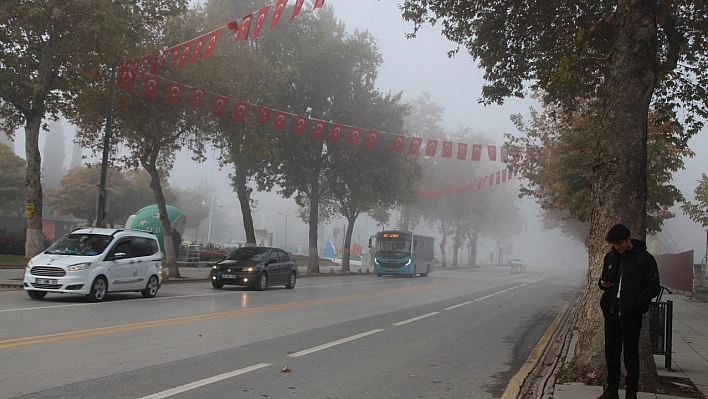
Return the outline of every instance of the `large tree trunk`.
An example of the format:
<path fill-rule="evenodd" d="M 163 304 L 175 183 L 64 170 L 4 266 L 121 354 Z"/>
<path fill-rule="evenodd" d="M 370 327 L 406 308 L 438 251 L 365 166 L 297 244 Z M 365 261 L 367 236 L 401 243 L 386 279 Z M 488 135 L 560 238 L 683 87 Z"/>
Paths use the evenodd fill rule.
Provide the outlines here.
<path fill-rule="evenodd" d="M 461 235 L 460 228 L 459 224 L 456 223 L 456 228 L 455 235 L 453 239 L 453 250 L 452 267 L 455 268 L 458 266 L 458 253 L 461 246 Z"/>
<path fill-rule="evenodd" d="M 345 234 L 345 239 L 343 248 L 342 253 L 342 267 L 345 272 L 351 271 L 350 265 L 351 247 L 351 239 L 353 232 L 354 228 L 354 224 L 359 214 L 347 217 L 348 225 Z"/>
<path fill-rule="evenodd" d="M 442 267 L 446 267 L 446 254 L 445 250 L 447 237 L 446 233 L 447 231 L 445 224 L 445 222 L 441 220 L 441 226 L 442 238 L 440 243 L 439 246 L 441 253 L 440 261 Z"/>
<path fill-rule="evenodd" d="M 27 204 L 33 204 L 34 210 L 27 219 L 26 226 L 25 258 L 30 259 L 44 250 L 42 223 L 42 217 L 43 197 L 41 181 L 41 157 L 39 149 L 39 134 L 42 116 L 39 112 L 27 117 L 25 128 L 25 149 L 27 164 L 25 185 L 26 183 Z"/>
<path fill-rule="evenodd" d="M 309 230 L 308 237 L 309 252 L 308 253 L 308 273 L 319 273 L 320 271 L 319 265 L 318 242 L 318 236 L 317 238 L 319 216 L 318 212 L 320 195 L 319 190 L 320 166 L 318 165 L 312 169 L 310 177 L 310 191 L 309 195 L 310 205 L 308 223 Z"/>
<path fill-rule="evenodd" d="M 236 191 L 240 205 L 247 246 L 257 246 L 251 207 L 251 199 L 250 195 L 251 191 L 248 187 L 246 175 L 244 171 L 245 169 L 242 165 L 242 158 L 240 154 L 235 154 L 232 158 L 235 171 L 232 180 L 233 185 Z"/>
<path fill-rule="evenodd" d="M 612 49 L 603 100 L 603 118 L 600 137 L 597 145 L 593 170 L 592 193 L 593 207 L 590 240 L 589 261 L 583 310 L 580 316 L 578 341 L 574 357 L 568 370 L 578 379 L 587 381 L 587 372 L 596 373 L 595 383 L 605 383 L 607 371 L 604 356 L 604 322 L 599 306 L 600 292 L 597 283 L 602 267 L 603 257 L 610 248 L 604 241 L 605 235 L 612 225 L 619 223 L 627 225 L 633 233 L 632 237 L 644 239 L 645 229 L 647 187 L 646 183 L 647 131 L 648 112 L 656 79 L 656 30 L 654 1 L 644 0 L 626 0 L 619 2 L 613 21 L 615 25 L 616 39 Z M 640 351 L 641 365 L 640 390 L 653 392 L 660 385 L 653 357 L 648 349 L 648 329 L 643 329 Z"/>
<path fill-rule="evenodd" d="M 167 212 L 164 195 L 161 186 L 160 177 L 155 164 L 159 149 L 154 149 L 150 157 L 150 162 L 142 161 L 142 165 L 151 176 L 150 186 L 153 192 L 159 212 L 159 216 L 163 232 L 163 242 L 169 276 L 171 278 L 181 278 L 178 266 L 172 238 L 171 223 Z"/>
<path fill-rule="evenodd" d="M 479 236 L 479 229 L 475 228 L 472 233 L 470 240 L 470 253 L 471 251 L 470 259 L 471 257 L 470 262 L 469 262 L 471 266 L 475 266 L 476 264 L 476 259 L 478 254 L 477 247 Z"/>

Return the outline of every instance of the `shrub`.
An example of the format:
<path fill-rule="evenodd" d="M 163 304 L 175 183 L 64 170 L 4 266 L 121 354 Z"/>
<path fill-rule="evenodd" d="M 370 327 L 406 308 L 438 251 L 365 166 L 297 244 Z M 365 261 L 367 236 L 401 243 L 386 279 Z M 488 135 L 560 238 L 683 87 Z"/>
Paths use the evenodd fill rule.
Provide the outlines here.
<path fill-rule="evenodd" d="M 16 231 L 8 231 L 4 229 L 0 229 L 0 254 L 17 255 L 24 256 L 25 252 L 26 233 L 20 230 Z"/>

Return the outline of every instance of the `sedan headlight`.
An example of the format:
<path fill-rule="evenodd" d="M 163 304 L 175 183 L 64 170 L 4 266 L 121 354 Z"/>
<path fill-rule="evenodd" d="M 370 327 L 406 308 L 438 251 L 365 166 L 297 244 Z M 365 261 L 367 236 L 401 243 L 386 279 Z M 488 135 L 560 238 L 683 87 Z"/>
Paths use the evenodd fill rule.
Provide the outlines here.
<path fill-rule="evenodd" d="M 212 268 L 212 270 L 218 270 L 219 266 L 218 268 L 218 265 L 213 265 Z"/>
<path fill-rule="evenodd" d="M 80 271 L 89 269 L 91 267 L 91 263 L 82 263 L 78 264 L 72 265 L 68 267 L 68 271 Z"/>
<path fill-rule="evenodd" d="M 247 272 L 255 272 L 259 269 L 255 267 L 247 267 L 242 269 L 244 270 L 242 271 Z"/>

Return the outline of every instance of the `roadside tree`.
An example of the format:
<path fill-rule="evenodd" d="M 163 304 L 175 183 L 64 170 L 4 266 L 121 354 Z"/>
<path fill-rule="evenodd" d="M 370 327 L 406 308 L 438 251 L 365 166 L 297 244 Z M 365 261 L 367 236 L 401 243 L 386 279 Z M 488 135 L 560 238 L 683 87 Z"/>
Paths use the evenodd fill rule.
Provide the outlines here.
<path fill-rule="evenodd" d="M 26 166 L 26 162 L 14 153 L 13 149 L 6 144 L 0 143 L 0 210 L 4 213 L 21 215 L 24 210 L 22 201 L 24 192 L 24 173 Z"/>

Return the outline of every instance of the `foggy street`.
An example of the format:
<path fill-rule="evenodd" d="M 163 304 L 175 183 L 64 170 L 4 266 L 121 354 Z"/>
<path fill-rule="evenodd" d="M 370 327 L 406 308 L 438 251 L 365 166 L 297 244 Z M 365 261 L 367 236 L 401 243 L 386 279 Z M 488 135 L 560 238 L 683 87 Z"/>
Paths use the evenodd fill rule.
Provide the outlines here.
<path fill-rule="evenodd" d="M 294 291 L 276 287 L 257 293 L 237 286 L 215 291 L 207 282 L 163 286 L 156 299 L 144 299 L 134 294 L 114 294 L 105 303 L 89 304 L 79 297 L 52 295 L 41 301 L 30 300 L 24 292 L 0 292 L 3 327 L 0 337 L 1 397 L 47 398 L 76 397 L 148 398 L 262 397 L 281 398 L 489 398 L 500 397 L 510 378 L 517 372 L 573 292 L 584 282 L 584 263 L 560 266 L 529 265 L 525 273 L 510 274 L 508 266 L 435 270 L 428 278 L 377 277 L 371 274 L 300 279 Z"/>

